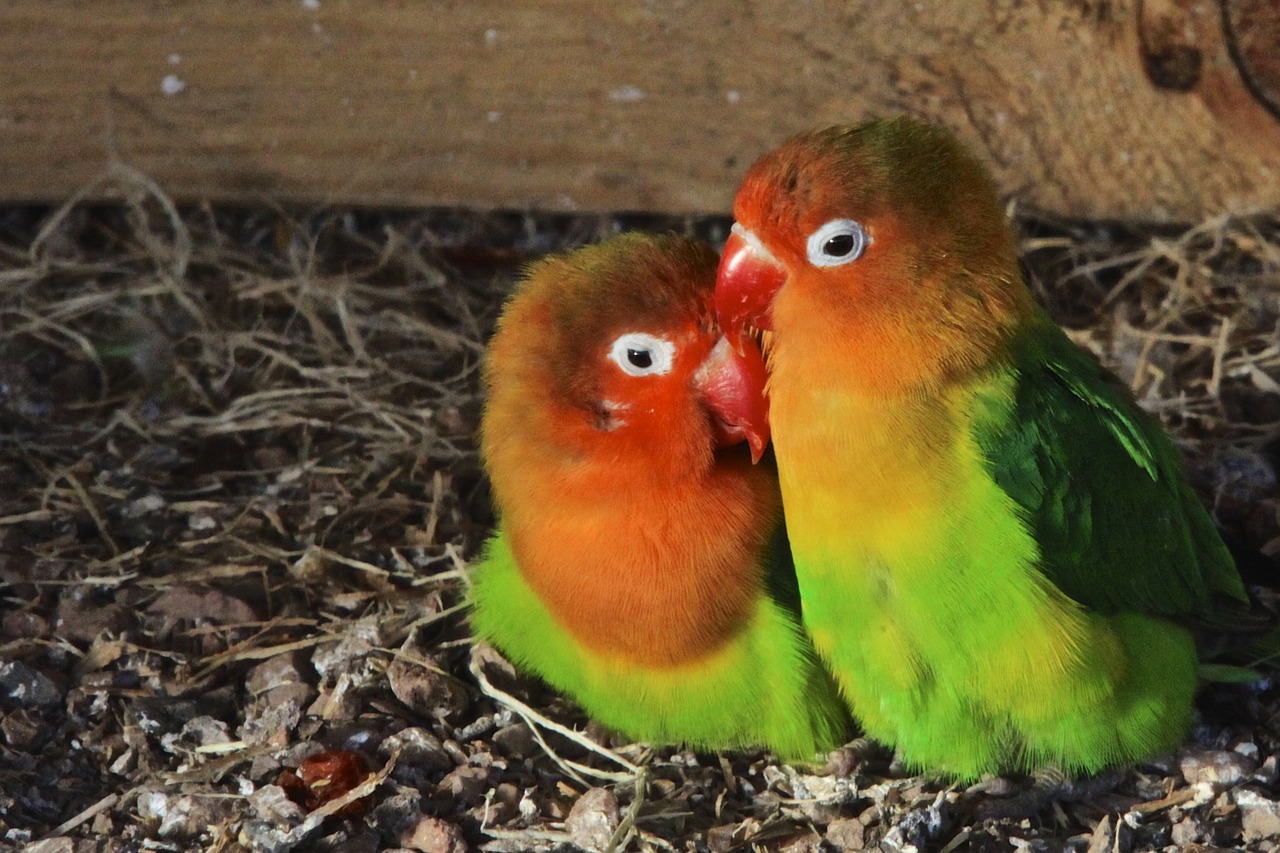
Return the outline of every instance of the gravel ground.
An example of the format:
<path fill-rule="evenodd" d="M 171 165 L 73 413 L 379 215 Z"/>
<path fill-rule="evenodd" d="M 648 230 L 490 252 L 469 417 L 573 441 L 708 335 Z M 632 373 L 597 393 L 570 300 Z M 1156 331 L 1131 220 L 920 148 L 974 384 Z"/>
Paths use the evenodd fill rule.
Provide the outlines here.
<path fill-rule="evenodd" d="M 765 753 L 702 754 L 619 742 L 567 702 L 470 642 L 461 601 L 468 565 L 494 520 L 473 440 L 480 410 L 476 369 L 499 306 L 522 262 L 624 229 L 674 230 L 722 241 L 726 219 L 407 212 L 177 209 L 144 177 L 120 171 L 121 206 L 0 210 L 0 849 L 41 851 L 464 850 L 1150 850 L 1280 847 L 1280 689 L 1271 680 L 1205 687 L 1194 734 L 1176 755 L 1094 779 L 994 778 L 967 789 L 904 773 L 884 747 L 857 740 L 816 766 L 784 766 Z M 1078 341 L 1114 367 L 1178 436 L 1196 484 L 1266 606 L 1280 586 L 1280 430 L 1280 215 L 1224 218 L 1181 230 L 1056 221 L 1013 211 L 1036 292 Z"/>

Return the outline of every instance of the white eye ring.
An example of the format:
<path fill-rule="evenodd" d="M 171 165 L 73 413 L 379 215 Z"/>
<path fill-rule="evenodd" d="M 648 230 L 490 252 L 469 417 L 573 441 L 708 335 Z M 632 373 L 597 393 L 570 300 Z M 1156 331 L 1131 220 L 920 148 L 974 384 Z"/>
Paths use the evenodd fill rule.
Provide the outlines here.
<path fill-rule="evenodd" d="M 609 358 L 616 363 L 623 372 L 632 376 L 662 375 L 668 373 L 672 367 L 675 348 L 673 343 L 645 333 L 626 333 L 615 339 L 610 351 Z"/>
<path fill-rule="evenodd" d="M 846 264 L 860 257 L 871 241 L 863 227 L 856 221 L 849 219 L 838 219 L 827 222 L 820 227 L 808 238 L 806 246 L 808 259 L 811 264 L 818 267 L 831 267 Z"/>

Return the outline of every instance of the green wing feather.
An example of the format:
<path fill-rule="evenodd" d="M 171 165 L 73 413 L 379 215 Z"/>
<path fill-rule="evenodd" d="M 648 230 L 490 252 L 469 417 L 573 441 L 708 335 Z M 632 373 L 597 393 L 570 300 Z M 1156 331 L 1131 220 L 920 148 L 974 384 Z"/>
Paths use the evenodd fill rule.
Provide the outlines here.
<path fill-rule="evenodd" d="M 768 545 L 766 594 L 761 594 L 754 615 L 722 649 L 703 660 L 671 667 L 647 667 L 588 649 L 562 628 L 524 580 L 501 530 L 488 544 L 480 565 L 474 571 L 471 593 L 472 625 L 477 636 L 495 645 L 520 668 L 530 671 L 575 699 L 591 716 L 631 737 L 658 743 L 681 743 L 704 749 L 767 746 L 785 758 L 810 759 L 843 743 L 852 724 L 831 675 L 822 667 L 788 599 L 798 600 L 785 534 L 779 532 Z"/>
<path fill-rule="evenodd" d="M 1040 546 L 1042 570 L 1070 597 L 1104 614 L 1131 611 L 1163 615 L 1210 616 L 1217 595 L 1248 601 L 1241 580 L 1212 520 L 1186 481 L 1179 453 L 1158 422 L 1138 407 L 1118 379 L 1076 346 L 1045 317 L 1011 344 L 1015 380 L 1012 394 L 995 382 L 981 396 L 976 436 L 994 480 L 1019 507 Z"/>

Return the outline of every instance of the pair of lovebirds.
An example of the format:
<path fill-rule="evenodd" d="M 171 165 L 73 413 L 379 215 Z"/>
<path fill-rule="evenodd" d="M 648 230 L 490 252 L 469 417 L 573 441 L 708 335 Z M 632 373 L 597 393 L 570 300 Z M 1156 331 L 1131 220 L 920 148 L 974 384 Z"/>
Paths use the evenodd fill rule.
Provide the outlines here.
<path fill-rule="evenodd" d="M 489 351 L 482 445 L 501 523 L 473 577 L 474 633 L 576 700 L 594 717 L 631 737 L 708 749 L 764 745 L 784 758 L 807 759 L 848 739 L 851 713 L 867 734 L 895 747 L 906 765 L 968 781 L 987 773 L 1049 766 L 1084 774 L 1158 755 L 1175 747 L 1189 726 L 1197 680 L 1196 630 L 1230 619 L 1248 601 L 1231 556 L 1187 483 L 1173 443 L 1109 373 L 1071 343 L 1034 302 L 1019 271 L 1014 241 L 987 169 L 945 129 L 902 118 L 806 133 L 790 140 L 752 165 L 735 199 L 736 222 L 722 256 L 683 238 L 626 235 L 533 265 L 506 307 Z"/>

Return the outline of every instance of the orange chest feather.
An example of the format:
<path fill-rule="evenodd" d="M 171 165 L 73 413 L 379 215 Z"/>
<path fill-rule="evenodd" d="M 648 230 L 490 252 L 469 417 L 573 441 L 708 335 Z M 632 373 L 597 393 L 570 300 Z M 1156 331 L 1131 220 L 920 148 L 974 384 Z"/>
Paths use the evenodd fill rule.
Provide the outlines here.
<path fill-rule="evenodd" d="M 673 665 L 694 661 L 716 650 L 749 618 L 763 582 L 759 556 L 779 514 L 775 482 L 761 471 L 738 466 L 731 471 L 718 470 L 680 488 L 635 483 L 618 471 L 599 472 L 594 476 L 576 477 L 573 485 L 550 485 L 544 500 L 530 502 L 541 510 L 505 518 L 517 563 L 524 577 L 561 625 L 587 647 L 645 665 Z"/>

